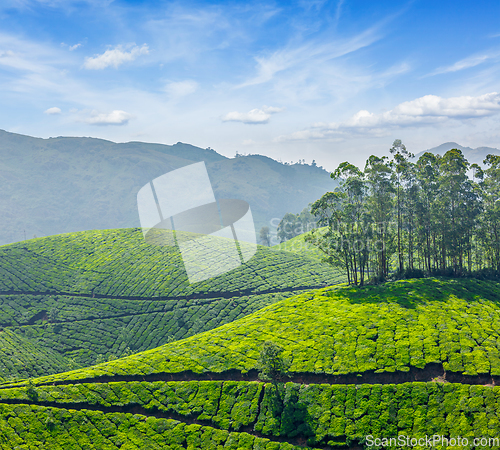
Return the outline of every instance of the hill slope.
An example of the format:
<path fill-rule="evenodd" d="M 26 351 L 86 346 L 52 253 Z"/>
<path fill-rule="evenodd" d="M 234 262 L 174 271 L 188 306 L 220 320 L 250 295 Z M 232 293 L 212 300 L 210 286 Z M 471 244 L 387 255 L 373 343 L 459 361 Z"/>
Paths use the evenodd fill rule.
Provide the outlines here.
<path fill-rule="evenodd" d="M 221 373 L 230 370 L 247 372 L 255 368 L 258 354 L 264 341 L 272 340 L 282 345 L 292 360 L 291 371 L 297 373 L 314 373 L 336 375 L 405 372 L 423 368 L 430 364 L 437 364 L 450 374 L 500 376 L 500 331 L 499 284 L 474 280 L 460 280 L 417 279 L 390 283 L 376 287 L 354 288 L 327 288 L 303 294 L 278 302 L 245 317 L 210 331 L 151 350 L 87 369 L 40 378 L 40 382 L 53 382 L 88 379 L 105 376 L 195 372 Z"/>
<path fill-rule="evenodd" d="M 376 447 L 405 447 L 411 439 L 437 435 L 444 438 L 465 438 L 473 448 L 500 448 L 497 436 L 500 428 L 500 387 L 491 385 L 500 381 L 499 341 L 500 287 L 498 283 L 469 280 L 424 279 L 389 283 L 378 287 L 322 289 L 281 301 L 251 315 L 208 332 L 146 352 L 91 368 L 37 379 L 31 383 L 0 384 L 0 442 L 51 448 L 207 449 L 216 448 L 290 450 L 307 446 L 322 449 L 371 447 L 377 438 Z M 256 374 L 251 370 L 262 342 L 269 339 L 280 343 L 292 359 L 293 382 L 274 385 L 251 380 Z M 395 439 L 383 443 L 382 438 Z"/>
<path fill-rule="evenodd" d="M 309 243 L 305 242 L 305 237 L 310 234 L 310 232 L 299 235 L 279 244 L 272 246 L 272 250 L 279 251 L 283 251 L 297 253 L 321 261 L 326 256 L 323 252 L 313 245 Z M 317 231 L 326 230 L 326 226 L 325 228 L 321 228 Z"/>
<path fill-rule="evenodd" d="M 328 266 L 301 255 L 284 252 L 275 252 L 260 246 L 257 253 L 247 264 L 220 276 L 199 283 L 189 284 L 180 253 L 173 247 L 154 246 L 146 243 L 139 228 L 115 230 L 82 232 L 36 239 L 16 244 L 0 247 L 0 325 L 22 336 L 36 340 L 40 346 L 52 349 L 82 365 L 88 365 L 132 352 L 138 352 L 215 328 L 303 290 L 342 282 L 343 278 Z M 28 376 L 41 375 L 39 371 Z"/>
<path fill-rule="evenodd" d="M 76 365 L 71 361 L 49 347 L 44 347 L 22 335 L 17 334 L 8 329 L 0 329 L 0 380 L 3 381 L 7 379 L 24 379 L 43 375 L 51 373 L 61 372 L 73 369 Z"/>

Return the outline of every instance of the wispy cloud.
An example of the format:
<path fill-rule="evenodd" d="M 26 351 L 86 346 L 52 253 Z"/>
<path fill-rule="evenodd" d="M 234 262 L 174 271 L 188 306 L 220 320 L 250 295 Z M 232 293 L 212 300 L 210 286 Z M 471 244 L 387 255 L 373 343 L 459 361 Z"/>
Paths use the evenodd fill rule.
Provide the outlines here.
<path fill-rule="evenodd" d="M 475 67 L 488 61 L 492 61 L 500 59 L 500 51 L 492 51 L 494 52 L 472 55 L 470 56 L 458 61 L 451 65 L 438 68 L 428 75 L 435 75 L 458 71 L 470 68 Z"/>
<path fill-rule="evenodd" d="M 230 121 L 241 122 L 247 124 L 264 124 L 268 122 L 272 114 L 275 114 L 284 110 L 284 108 L 273 107 L 263 106 L 262 109 L 253 109 L 246 113 L 242 113 L 235 111 L 229 113 L 222 117 L 222 121 L 226 122 Z"/>
<path fill-rule="evenodd" d="M 0 9 L 5 8 L 13 8 L 21 10 L 31 10 L 39 6 L 54 8 L 60 8 L 69 9 L 84 4 L 94 7 L 98 7 L 102 8 L 107 7 L 115 0 L 3 0 L 2 5 L 0 5 Z"/>
<path fill-rule="evenodd" d="M 87 123 L 93 125 L 107 126 L 110 125 L 126 125 L 133 116 L 125 111 L 119 110 L 115 110 L 110 113 L 101 113 L 93 112 L 91 116 L 84 120 Z"/>
<path fill-rule="evenodd" d="M 315 139 L 325 139 L 353 134 L 368 134 L 379 135 L 388 129 L 411 126 L 426 126 L 446 122 L 453 119 L 469 119 L 487 117 L 500 113 L 500 93 L 493 92 L 475 97 L 467 96 L 444 98 L 433 95 L 427 95 L 414 100 L 401 103 L 389 111 L 378 114 L 372 113 L 366 110 L 361 110 L 346 121 L 329 123 L 316 123 L 306 130 L 299 131 L 287 136 L 279 136 L 276 141 Z"/>
<path fill-rule="evenodd" d="M 45 114 L 52 115 L 57 115 L 62 113 L 61 109 L 57 107 L 52 107 L 44 111 Z"/>
<path fill-rule="evenodd" d="M 121 45 L 114 48 L 106 50 L 103 54 L 92 57 L 88 57 L 85 59 L 84 68 L 91 70 L 101 70 L 111 66 L 116 68 L 123 64 L 123 63 L 132 61 L 140 56 L 149 54 L 149 46 L 145 44 L 141 47 L 133 46 L 130 51 L 125 51 Z"/>
<path fill-rule="evenodd" d="M 330 41 L 328 44 L 323 44 L 324 40 L 314 40 L 297 47 L 288 46 L 274 52 L 268 56 L 254 57 L 257 64 L 255 76 L 236 86 L 236 88 L 240 88 L 260 84 L 272 80 L 275 75 L 286 70 L 294 68 L 307 66 L 312 68 L 315 64 L 319 64 L 351 53 L 362 48 L 370 45 L 379 39 L 379 27 L 375 26 L 349 39 L 337 40 Z"/>

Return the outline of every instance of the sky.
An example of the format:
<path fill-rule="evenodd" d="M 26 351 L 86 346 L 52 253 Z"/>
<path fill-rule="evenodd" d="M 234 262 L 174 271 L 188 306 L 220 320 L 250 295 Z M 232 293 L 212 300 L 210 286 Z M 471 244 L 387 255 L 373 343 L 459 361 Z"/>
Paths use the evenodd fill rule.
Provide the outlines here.
<path fill-rule="evenodd" d="M 330 171 L 345 160 L 361 165 L 370 154 L 387 154 L 394 140 L 399 138 L 414 154 L 450 141 L 475 148 L 481 146 L 500 147 L 500 2 L 493 0 L 416 1 L 380 0 L 291 1 L 283 2 L 115 0 L 2 0 L 0 7 L 0 129 L 43 138 L 59 136 L 93 136 L 119 142 L 138 141 L 168 144 L 183 142 L 205 148 L 210 147 L 229 157 L 239 154 L 263 154 L 284 162 L 315 161 Z"/>

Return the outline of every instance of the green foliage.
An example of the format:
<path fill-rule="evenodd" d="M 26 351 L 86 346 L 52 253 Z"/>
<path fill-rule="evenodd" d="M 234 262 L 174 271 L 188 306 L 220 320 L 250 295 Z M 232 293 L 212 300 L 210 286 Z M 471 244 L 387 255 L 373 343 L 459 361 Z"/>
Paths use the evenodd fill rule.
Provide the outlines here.
<path fill-rule="evenodd" d="M 327 261 L 345 272 L 349 283 L 364 285 L 365 278 L 378 282 L 386 280 L 391 272 L 397 277 L 419 275 L 488 276 L 494 279 L 500 279 L 500 209 L 499 202 L 500 158 L 490 154 L 483 162 L 488 167 L 484 170 L 476 164 L 471 166 L 459 149 L 451 149 L 443 156 L 424 153 L 416 163 L 411 162 L 412 155 L 399 140 L 395 140 L 390 151 L 394 158 L 369 156 L 363 171 L 345 161 L 330 175 L 340 182 L 333 192 L 328 192 L 313 204 L 311 212 L 327 230 L 321 233 L 313 233 L 307 240 L 326 254 Z M 469 167 L 473 173 L 472 181 L 468 176 Z"/>
<path fill-rule="evenodd" d="M 260 248 L 257 254 L 248 264 L 214 279 L 189 285 L 179 253 L 171 248 L 149 245 L 144 240 L 139 229 L 122 229 L 73 233 L 0 247 L 0 326 L 10 330 L 20 337 L 24 336 L 49 353 L 58 353 L 77 365 L 86 366 L 107 361 L 111 354 L 119 357 L 153 348 L 209 330 L 252 313 L 265 306 L 293 295 L 295 287 L 315 287 L 338 282 L 339 278 L 325 265 L 301 255 L 296 255 Z M 45 369 L 42 362 L 37 372 L 9 369 L 11 364 L 4 359 L 3 377 L 32 376 L 53 373 L 58 370 Z M 69 370 L 74 365 L 59 364 L 60 370 Z M 14 352 L 11 357 L 19 357 Z M 19 356 L 21 361 L 27 356 Z"/>
<path fill-rule="evenodd" d="M 28 385 L 26 388 L 26 394 L 29 400 L 36 402 L 38 399 L 38 392 L 35 387 L 31 379 L 28 380 Z"/>
<path fill-rule="evenodd" d="M 365 436 L 388 437 L 401 435 L 412 437 L 431 435 L 474 437 L 496 437 L 500 424 L 500 387 L 429 382 L 377 385 L 335 385 L 319 384 L 301 385 L 290 382 L 280 386 L 280 396 L 273 385 L 253 382 L 213 381 L 186 381 L 182 382 L 122 382 L 38 387 L 39 397 L 38 406 L 22 405 L 28 396 L 24 389 L 0 389 L 0 436 L 10 437 L 20 444 L 29 444 L 34 435 L 28 433 L 27 429 L 38 430 L 38 439 L 52 438 L 54 444 L 64 445 L 64 430 L 69 430 L 76 440 L 93 437 L 93 426 L 105 437 L 127 439 L 138 434 L 132 429 L 142 423 L 138 430 L 151 436 L 157 433 L 180 444 L 186 438 L 196 449 L 211 444 L 197 432 L 201 425 L 187 425 L 194 420 L 206 420 L 206 428 L 228 445 L 228 439 L 238 439 L 242 449 L 253 449 L 257 438 L 251 434 L 240 433 L 243 426 L 250 433 L 256 432 L 271 438 L 308 440 L 308 444 L 322 446 L 332 441 L 340 445 L 350 442 L 362 442 Z M 141 405 L 149 415 L 176 413 L 185 423 L 136 415 L 95 411 L 91 409 L 115 407 L 131 408 Z M 57 404 L 57 408 L 43 407 L 48 402 Z M 6 405 L 5 401 L 18 401 L 19 405 Z M 65 404 L 77 407 L 69 412 Z"/>
<path fill-rule="evenodd" d="M 291 359 L 290 371 L 338 374 L 361 373 L 372 370 L 379 372 L 408 371 L 411 367 L 422 368 L 431 363 L 442 363 L 446 371 L 475 375 L 481 373 L 500 375 L 500 331 L 496 325 L 500 320 L 498 301 L 500 297 L 500 287 L 497 283 L 474 280 L 416 279 L 365 287 L 326 288 L 293 297 L 271 305 L 252 314 L 207 332 L 151 350 L 89 368 L 38 379 L 47 382 L 126 374 L 176 373 L 190 370 L 194 372 L 221 372 L 233 369 L 248 371 L 256 366 L 262 344 L 269 339 L 284 348 L 283 357 Z"/>
<path fill-rule="evenodd" d="M 309 232 L 317 226 L 315 217 L 311 213 L 311 203 L 298 214 L 287 213 L 280 222 L 277 228 L 277 237 L 280 243 L 283 243 L 300 235 Z"/>
<path fill-rule="evenodd" d="M 221 293 L 237 293 L 241 291 L 250 291 L 255 294 L 265 290 L 296 288 L 298 278 L 303 286 L 315 286 L 327 283 L 333 283 L 338 279 L 327 266 L 296 255 L 274 252 L 261 246 L 249 263 L 220 276 L 190 285 L 185 272 L 180 252 L 173 247 L 154 246 L 145 242 L 141 229 L 119 229 L 81 232 L 49 237 L 19 244 L 0 247 L 0 291 L 13 291 L 87 294 L 91 297 L 104 296 L 110 299 L 121 297 L 161 299 L 167 297 L 205 295 L 215 297 Z M 58 315 L 64 314 L 58 307 Z"/>
<path fill-rule="evenodd" d="M 262 346 L 257 362 L 257 366 L 259 369 L 259 378 L 266 381 L 272 381 L 275 383 L 284 379 L 287 375 L 291 364 L 290 360 L 283 357 L 284 348 L 271 341 L 265 341 Z"/>
<path fill-rule="evenodd" d="M 0 376 L 6 380 L 20 378 L 28 378 L 70 370 L 72 365 L 68 358 L 61 355 L 55 350 L 49 347 L 40 346 L 35 340 L 19 332 L 14 332 L 10 329 L 4 328 L 0 333 Z"/>
<path fill-rule="evenodd" d="M 271 250 L 280 251 L 285 251 L 297 253 L 301 253 L 302 255 L 307 256 L 318 261 L 323 261 L 324 255 L 316 246 L 307 241 L 310 236 L 311 236 L 312 232 L 308 232 L 299 235 L 279 244 L 273 246 Z M 322 227 L 315 232 L 318 233 L 322 233 L 326 231 L 326 227 Z"/>
<path fill-rule="evenodd" d="M 79 411 L 28 405 L 0 405 L 0 441 L 2 448 L 31 448 L 57 450 L 87 449 L 104 450 L 133 449 L 142 450 L 179 449 L 216 449 L 220 448 L 254 450 L 297 450 L 305 448 L 284 443 L 281 444 L 245 433 L 237 433 L 194 424 L 190 425 L 174 420 L 162 419 L 127 413 L 106 413 L 84 409 Z M 8 447 L 2 445 L 7 442 Z"/>

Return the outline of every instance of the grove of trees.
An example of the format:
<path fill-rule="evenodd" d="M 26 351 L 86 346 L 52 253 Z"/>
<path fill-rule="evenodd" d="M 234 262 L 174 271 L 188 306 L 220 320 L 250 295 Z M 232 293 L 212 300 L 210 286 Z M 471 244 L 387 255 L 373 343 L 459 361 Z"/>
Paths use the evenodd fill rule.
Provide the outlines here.
<path fill-rule="evenodd" d="M 331 177 L 339 181 L 339 186 L 333 191 L 325 194 L 312 205 L 311 212 L 316 218 L 321 229 L 313 230 L 306 239 L 324 252 L 326 261 L 345 272 L 350 284 L 363 284 L 369 279 L 382 281 L 389 276 L 413 276 L 436 275 L 464 276 L 469 275 L 500 277 L 500 155 L 487 155 L 483 168 L 476 164 L 469 164 L 460 150 L 452 149 L 442 156 L 426 153 L 414 162 L 414 155 L 408 152 L 400 140 L 395 140 L 391 149 L 392 158 L 372 156 L 367 160 L 363 170 L 347 162 L 340 164 Z"/>
<path fill-rule="evenodd" d="M 311 213 L 311 204 L 310 204 L 302 210 L 299 214 L 287 213 L 280 222 L 277 228 L 277 236 L 280 242 L 284 242 L 304 233 L 309 232 L 317 226 L 315 217 Z"/>

